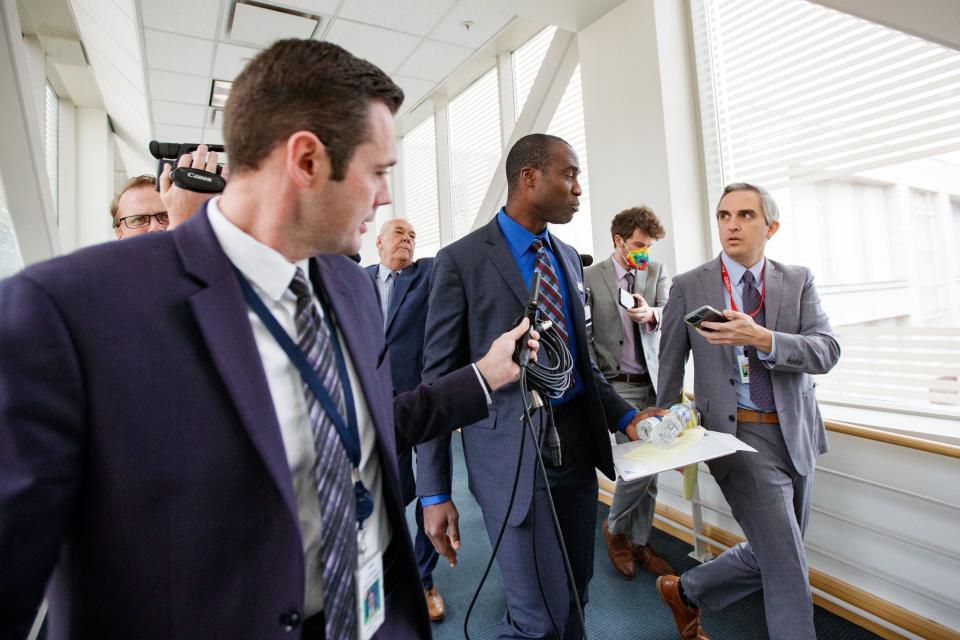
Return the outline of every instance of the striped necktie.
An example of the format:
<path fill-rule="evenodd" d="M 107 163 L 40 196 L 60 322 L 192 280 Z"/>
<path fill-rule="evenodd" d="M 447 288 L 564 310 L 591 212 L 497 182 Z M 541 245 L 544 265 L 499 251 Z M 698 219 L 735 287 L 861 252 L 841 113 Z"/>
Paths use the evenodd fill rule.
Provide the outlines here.
<path fill-rule="evenodd" d="M 356 621 L 354 573 L 358 564 L 356 511 L 350 463 L 333 422 L 308 387 L 303 385 L 316 456 L 315 474 L 320 505 L 321 535 L 319 559 L 322 564 L 324 613 L 326 637 L 333 639 L 355 637 Z M 323 319 L 318 306 L 314 302 L 302 270 L 298 268 L 289 287 L 296 297 L 296 327 L 298 344 L 336 405 L 341 416 L 347 415 L 342 385 L 338 372 L 332 340 L 336 339 Z"/>
<path fill-rule="evenodd" d="M 563 309 L 563 301 L 557 276 L 551 264 L 550 258 L 547 253 L 542 239 L 538 238 L 531 243 L 532 248 L 536 253 L 536 260 L 534 272 L 541 274 L 541 281 L 539 302 L 541 311 L 551 320 L 564 341 L 569 344 L 569 339 L 565 322 L 565 317 Z"/>
<path fill-rule="evenodd" d="M 384 326 L 386 326 L 392 302 L 392 296 L 397 276 L 397 272 L 391 270 L 381 284 L 381 297 Z"/>

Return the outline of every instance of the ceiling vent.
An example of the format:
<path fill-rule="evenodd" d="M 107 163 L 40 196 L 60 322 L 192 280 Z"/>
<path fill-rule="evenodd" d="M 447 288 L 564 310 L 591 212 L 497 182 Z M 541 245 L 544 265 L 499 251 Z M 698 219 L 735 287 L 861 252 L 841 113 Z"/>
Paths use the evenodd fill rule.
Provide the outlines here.
<path fill-rule="evenodd" d="M 263 47 L 268 46 L 277 40 L 287 38 L 311 39 L 318 33 L 323 19 L 320 15 L 290 9 L 252 0 L 235 0 L 226 25 L 226 34 L 233 41 Z"/>
<path fill-rule="evenodd" d="M 214 79 L 212 83 L 209 102 L 209 106 L 215 109 L 222 109 L 224 108 L 232 86 L 232 82 L 228 81 Z"/>

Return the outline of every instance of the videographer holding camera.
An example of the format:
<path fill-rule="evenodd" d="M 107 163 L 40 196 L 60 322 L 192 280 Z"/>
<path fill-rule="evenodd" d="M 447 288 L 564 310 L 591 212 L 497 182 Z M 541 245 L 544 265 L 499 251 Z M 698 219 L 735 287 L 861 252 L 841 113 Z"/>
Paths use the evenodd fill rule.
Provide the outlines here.
<path fill-rule="evenodd" d="M 186 220 L 216 193 L 192 191 L 176 185 L 171 178 L 172 167 L 166 163 L 159 177 L 159 191 L 157 187 L 157 178 L 151 175 L 142 175 L 131 178 L 118 193 L 111 205 L 111 215 L 117 240 L 172 229 Z M 195 152 L 180 156 L 176 166 L 216 172 L 218 156 L 216 151 L 209 151 L 208 145 L 200 144 Z"/>

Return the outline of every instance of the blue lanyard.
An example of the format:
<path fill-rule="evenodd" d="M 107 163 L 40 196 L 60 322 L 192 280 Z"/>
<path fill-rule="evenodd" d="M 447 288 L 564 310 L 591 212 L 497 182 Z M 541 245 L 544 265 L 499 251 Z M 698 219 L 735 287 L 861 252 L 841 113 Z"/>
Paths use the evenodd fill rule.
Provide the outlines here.
<path fill-rule="evenodd" d="M 343 390 L 347 414 L 347 421 L 339 412 L 334 401 L 300 348 L 293 341 L 266 306 L 240 271 L 234 267 L 246 301 L 250 308 L 255 312 L 293 364 L 297 367 L 303 381 L 311 391 L 334 424 L 349 459 L 355 469 L 359 468 L 361 455 L 358 426 L 354 404 L 352 389 L 347 371 L 346 364 L 328 306 L 323 304 L 323 297 L 319 296 L 335 353 L 337 368 Z"/>

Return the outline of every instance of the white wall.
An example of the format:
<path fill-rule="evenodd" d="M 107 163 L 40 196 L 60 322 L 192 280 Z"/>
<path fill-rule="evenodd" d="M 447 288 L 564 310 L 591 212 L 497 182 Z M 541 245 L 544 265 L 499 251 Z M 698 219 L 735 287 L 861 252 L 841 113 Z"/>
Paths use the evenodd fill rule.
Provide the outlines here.
<path fill-rule="evenodd" d="M 102 108 L 84 108 L 76 108 L 76 149 L 76 203 L 76 246 L 81 247 L 111 240 L 115 237 L 110 226 L 109 208 L 113 195 L 113 146 L 106 113 Z"/>
<path fill-rule="evenodd" d="M 607 256 L 612 248 L 609 232 L 610 221 L 620 210 L 643 203 L 651 207 L 662 221 L 668 235 L 652 249 L 652 258 L 665 263 L 673 274 L 694 267 L 707 259 L 709 223 L 701 165 L 696 86 L 685 4 L 674 0 L 628 0 L 581 32 L 578 41 L 582 77 L 585 123 L 590 172 L 594 246 L 599 260 Z"/>

